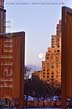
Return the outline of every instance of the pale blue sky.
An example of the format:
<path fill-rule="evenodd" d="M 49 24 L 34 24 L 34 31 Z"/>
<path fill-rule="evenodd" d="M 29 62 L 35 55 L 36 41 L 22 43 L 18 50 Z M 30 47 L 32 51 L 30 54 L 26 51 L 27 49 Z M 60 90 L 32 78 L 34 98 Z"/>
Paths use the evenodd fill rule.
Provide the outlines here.
<path fill-rule="evenodd" d="M 41 65 L 41 63 L 42 59 L 39 59 L 38 54 L 40 53 L 44 53 L 46 52 L 48 47 L 50 47 L 51 37 L 52 34 L 55 34 L 56 29 L 56 25 L 61 17 L 61 7 L 63 6 L 63 2 L 65 6 L 71 7 L 72 1 L 70 0 L 5 0 L 5 9 L 8 11 L 6 12 L 7 18 L 6 16 L 7 21 L 10 21 L 10 23 L 7 22 L 7 26 L 10 26 L 10 28 L 7 27 L 7 32 L 25 31 L 26 33 L 26 52 L 25 56 L 26 58 L 25 63 L 28 64 Z M 31 4 L 36 2 L 37 3 L 43 3 L 41 2 L 48 3 L 47 5 L 33 5 Z M 27 5 L 21 4 L 20 5 L 16 3 L 31 3 Z M 10 3 L 15 3 L 12 5 L 8 3 Z M 54 3 L 59 3 L 57 4 L 53 4 Z M 52 3 L 52 4 L 48 4 L 51 3 Z"/>

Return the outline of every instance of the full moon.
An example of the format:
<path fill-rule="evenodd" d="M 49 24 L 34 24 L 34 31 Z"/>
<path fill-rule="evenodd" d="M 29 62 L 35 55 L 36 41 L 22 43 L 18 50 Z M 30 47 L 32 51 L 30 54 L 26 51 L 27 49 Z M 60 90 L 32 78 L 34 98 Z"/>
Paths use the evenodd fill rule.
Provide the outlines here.
<path fill-rule="evenodd" d="M 38 56 L 41 60 L 42 59 L 44 55 L 43 53 L 39 53 Z"/>

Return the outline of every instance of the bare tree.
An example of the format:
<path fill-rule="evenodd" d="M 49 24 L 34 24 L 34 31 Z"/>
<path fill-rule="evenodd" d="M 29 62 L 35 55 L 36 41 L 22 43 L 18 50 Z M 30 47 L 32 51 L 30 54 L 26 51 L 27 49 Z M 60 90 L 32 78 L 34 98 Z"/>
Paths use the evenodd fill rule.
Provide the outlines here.
<path fill-rule="evenodd" d="M 31 68 L 26 66 L 25 67 L 24 79 L 28 79 L 31 71 Z"/>

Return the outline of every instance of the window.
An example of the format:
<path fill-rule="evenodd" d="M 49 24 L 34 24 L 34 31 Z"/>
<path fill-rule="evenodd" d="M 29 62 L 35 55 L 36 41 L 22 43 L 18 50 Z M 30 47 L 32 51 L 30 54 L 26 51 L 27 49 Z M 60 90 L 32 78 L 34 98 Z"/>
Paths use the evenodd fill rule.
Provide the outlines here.
<path fill-rule="evenodd" d="M 57 52 L 60 52 L 60 50 L 57 50 Z"/>
<path fill-rule="evenodd" d="M 53 77 L 51 80 L 52 81 L 54 81 Z"/>
<path fill-rule="evenodd" d="M 52 74 L 51 78 L 53 79 L 54 77 Z"/>
<path fill-rule="evenodd" d="M 47 55 L 46 57 L 47 61 L 49 58 Z"/>
<path fill-rule="evenodd" d="M 43 75 L 45 75 L 45 72 L 43 72 Z"/>
<path fill-rule="evenodd" d="M 45 71 L 45 69 L 42 70 Z"/>
<path fill-rule="evenodd" d="M 49 75 L 49 72 L 46 74 Z"/>
<path fill-rule="evenodd" d="M 45 78 L 45 75 L 43 75 L 43 78 Z"/>
<path fill-rule="evenodd" d="M 49 71 L 49 69 L 46 70 Z"/>
<path fill-rule="evenodd" d="M 49 76 L 46 77 L 49 78 Z"/>
<path fill-rule="evenodd" d="M 54 68 L 53 64 L 51 67 L 52 68 Z"/>
<path fill-rule="evenodd" d="M 54 75 L 54 74 L 53 70 L 51 74 Z"/>

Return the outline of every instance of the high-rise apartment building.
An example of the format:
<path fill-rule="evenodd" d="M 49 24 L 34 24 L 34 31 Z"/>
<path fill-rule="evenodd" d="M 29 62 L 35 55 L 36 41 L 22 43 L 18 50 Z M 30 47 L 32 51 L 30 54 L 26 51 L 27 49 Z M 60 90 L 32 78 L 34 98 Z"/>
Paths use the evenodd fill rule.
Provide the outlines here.
<path fill-rule="evenodd" d="M 42 70 L 39 75 L 40 75 L 40 80 L 41 78 L 44 82 L 45 81 L 50 84 L 58 86 L 61 85 L 61 22 L 60 20 L 58 25 L 57 23 L 56 31 L 56 35 L 52 35 L 51 40 L 51 47 L 49 48 L 48 49 L 45 56 L 45 61 L 42 61 Z"/>
<path fill-rule="evenodd" d="M 41 78 L 43 80 L 47 81 L 47 83 L 55 84 L 56 85 L 56 84 L 60 84 L 61 83 L 61 52 L 59 48 L 48 48 L 48 51 L 46 52 L 46 60 L 42 62 L 42 75 Z M 55 84 L 55 83 L 57 83 Z"/>
<path fill-rule="evenodd" d="M 52 35 L 51 43 L 51 47 L 49 48 L 48 49 L 45 56 L 45 61 L 42 62 L 42 72 L 41 79 L 47 81 L 47 83 L 50 83 L 56 85 L 56 86 L 61 84 L 61 22 L 60 20 L 58 25 L 57 23 L 56 35 Z"/>

